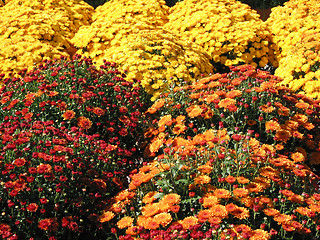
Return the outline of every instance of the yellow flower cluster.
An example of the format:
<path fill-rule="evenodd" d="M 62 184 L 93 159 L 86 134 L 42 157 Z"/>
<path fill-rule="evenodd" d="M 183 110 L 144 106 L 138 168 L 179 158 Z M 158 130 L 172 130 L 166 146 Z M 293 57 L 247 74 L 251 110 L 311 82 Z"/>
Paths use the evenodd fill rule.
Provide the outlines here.
<path fill-rule="evenodd" d="M 98 7 L 94 12 L 92 16 L 93 23 L 89 26 L 82 26 L 72 40 L 74 45 L 79 48 L 84 48 L 84 51 L 89 52 L 91 57 L 93 58 L 109 47 L 114 46 L 120 46 L 122 42 L 125 42 L 125 38 L 132 33 L 137 33 L 141 30 L 146 30 L 153 29 L 156 27 L 161 26 L 167 21 L 168 9 L 163 0 L 159 1 L 154 0 L 140 1 L 135 0 L 133 1 L 118 1 L 114 0 L 105 3 L 104 5 Z"/>
<path fill-rule="evenodd" d="M 201 74 L 209 74 L 213 68 L 210 62 L 210 58 L 198 45 L 188 41 L 182 40 L 177 36 L 162 29 L 163 24 L 166 22 L 168 8 L 163 1 L 148 0 L 143 2 L 135 0 L 136 1 L 110 1 L 97 8 L 93 17 L 93 23 L 89 26 L 82 26 L 71 42 L 79 49 L 77 53 L 92 58 L 99 66 L 105 60 L 115 62 L 119 65 L 119 69 L 128 71 L 127 80 L 136 79 L 141 80 L 141 85 L 145 88 L 148 93 L 153 95 L 153 100 L 157 98 L 165 88 L 164 82 L 167 81 L 170 83 L 182 79 L 187 82 L 191 81 L 201 76 Z"/>
<path fill-rule="evenodd" d="M 61 55 L 68 57 L 69 56 L 67 53 L 60 51 L 49 44 L 45 44 L 31 36 L 28 35 L 24 36 L 18 36 L 14 38 L 4 38 L 0 37 L 0 72 L 6 74 L 15 73 L 25 68 L 32 68 L 35 63 L 40 63 L 44 59 L 59 59 Z"/>
<path fill-rule="evenodd" d="M 91 15 L 93 8 L 84 2 L 79 0 L 68 1 L 66 0 L 47 0 L 43 1 L 39 0 L 31 1 L 12 0 L 7 2 L 4 6 L 0 8 L 0 43 L 4 46 L 0 48 L 0 70 L 5 73 L 18 71 L 26 67 L 32 67 L 34 63 L 38 63 L 42 61 L 44 57 L 49 57 L 69 54 L 73 55 L 76 49 L 70 44 L 70 40 L 78 30 L 81 25 L 87 25 L 91 23 Z"/>
<path fill-rule="evenodd" d="M 164 0 L 147 0 L 143 1 L 131 0 L 112 0 L 99 7 L 95 10 L 95 14 L 93 16 L 93 21 L 99 20 L 101 18 L 111 18 L 108 20 L 112 21 L 117 22 L 117 20 L 131 22 L 135 22 L 142 21 L 154 26 L 161 26 L 167 22 L 167 18 L 169 7 L 164 4 L 166 4 Z"/>
<path fill-rule="evenodd" d="M 284 6 L 280 6 L 273 8 L 271 14 L 266 23 L 271 32 L 273 36 L 273 41 L 277 46 L 279 50 L 276 55 L 280 59 L 286 57 L 292 46 L 297 43 L 300 39 L 303 33 L 311 29 L 318 28 L 319 24 L 320 17 L 319 12 L 320 6 L 320 2 L 316 0 L 292 0 L 285 3 Z"/>
<path fill-rule="evenodd" d="M 258 65 L 263 67 L 270 61 L 272 65 L 277 66 L 274 54 L 275 46 L 271 42 L 271 36 L 264 23 L 259 17 L 259 15 L 247 5 L 234 0 L 185 0 L 178 3 L 170 9 L 169 16 L 169 22 L 163 26 L 164 28 L 175 33 L 181 34 L 183 38 L 193 41 L 201 46 L 211 57 L 214 62 L 229 66 L 241 63 L 251 64 L 256 67 Z"/>
<path fill-rule="evenodd" d="M 292 49 L 288 52 L 287 56 L 280 59 L 279 66 L 275 73 L 278 76 L 285 79 L 280 83 L 285 85 L 288 84 L 290 88 L 294 91 L 300 91 L 310 97 L 320 99 L 320 33 L 320 29 L 315 30 L 310 30 L 301 36 L 301 40 L 292 47 Z"/>

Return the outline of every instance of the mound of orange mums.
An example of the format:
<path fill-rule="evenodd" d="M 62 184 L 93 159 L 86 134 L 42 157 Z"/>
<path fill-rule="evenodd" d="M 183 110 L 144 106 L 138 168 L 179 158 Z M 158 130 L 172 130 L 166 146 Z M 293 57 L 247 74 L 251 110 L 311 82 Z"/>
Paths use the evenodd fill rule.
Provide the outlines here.
<path fill-rule="evenodd" d="M 149 163 L 130 175 L 131 181 L 128 189 L 122 191 L 115 197 L 100 217 L 100 221 L 112 232 L 117 239 L 297 239 L 319 239 L 319 228 L 320 196 L 318 183 L 319 178 L 313 168 L 320 163 L 319 152 L 319 102 L 301 95 L 295 94 L 285 87 L 278 85 L 280 79 L 270 75 L 266 72 L 257 70 L 250 66 L 232 67 L 230 73 L 213 75 L 187 86 L 170 86 L 170 90 L 154 103 L 146 112 L 153 118 L 153 125 L 145 132 L 145 136 L 150 142 L 145 151 L 145 157 L 155 158 L 153 162 Z"/>

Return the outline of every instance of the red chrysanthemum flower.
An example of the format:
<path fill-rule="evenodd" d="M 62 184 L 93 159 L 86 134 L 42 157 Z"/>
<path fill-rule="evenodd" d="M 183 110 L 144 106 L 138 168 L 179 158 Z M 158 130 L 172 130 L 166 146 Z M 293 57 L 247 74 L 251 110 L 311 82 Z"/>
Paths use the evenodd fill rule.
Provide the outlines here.
<path fill-rule="evenodd" d="M 38 205 L 35 203 L 31 203 L 27 206 L 27 210 L 31 212 L 36 212 L 38 208 Z"/>
<path fill-rule="evenodd" d="M 56 218 L 45 218 L 47 219 L 43 219 L 39 221 L 38 226 L 41 229 L 47 231 L 57 231 L 58 227 L 59 226 L 57 221 Z"/>

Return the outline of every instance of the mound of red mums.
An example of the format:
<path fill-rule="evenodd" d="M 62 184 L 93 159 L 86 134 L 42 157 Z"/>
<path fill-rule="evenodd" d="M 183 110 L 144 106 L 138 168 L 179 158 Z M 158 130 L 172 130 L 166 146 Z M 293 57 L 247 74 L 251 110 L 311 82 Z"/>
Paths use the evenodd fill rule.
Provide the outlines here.
<path fill-rule="evenodd" d="M 0 206 L 2 211 L 0 222 L 2 238 L 15 239 L 73 239 L 89 237 L 105 238 L 108 234 L 101 230 L 97 218 L 111 197 L 127 185 L 127 175 L 142 163 L 139 147 L 143 123 L 142 114 L 146 109 L 148 100 L 143 91 L 132 83 L 124 80 L 125 74 L 118 71 L 115 65 L 107 62 L 97 70 L 91 60 L 76 55 L 73 60 L 62 59 L 53 61 L 47 60 L 29 72 L 25 70 L 19 73 L 21 77 L 16 77 L 3 79 L 4 84 L 0 91 L 0 168 L 1 172 L 0 183 Z"/>

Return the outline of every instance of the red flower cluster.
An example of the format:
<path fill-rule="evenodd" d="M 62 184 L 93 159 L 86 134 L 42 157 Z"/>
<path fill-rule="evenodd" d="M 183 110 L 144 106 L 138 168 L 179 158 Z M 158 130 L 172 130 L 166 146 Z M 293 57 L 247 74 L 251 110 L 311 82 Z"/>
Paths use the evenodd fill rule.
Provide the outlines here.
<path fill-rule="evenodd" d="M 63 239 L 67 234 L 74 237 L 85 236 L 90 230 L 105 238 L 99 227 L 97 217 L 108 200 L 128 184 L 126 176 L 140 164 L 138 143 L 141 130 L 142 114 L 147 103 L 141 95 L 142 91 L 131 83 L 124 80 L 125 75 L 115 69 L 115 65 L 107 62 L 99 70 L 94 67 L 91 60 L 75 56 L 74 60 L 46 61 L 30 72 L 21 71 L 21 78 L 8 78 L 3 80 L 4 85 L 0 90 L 0 160 L 1 181 L 0 188 L 1 195 L 0 204 L 2 211 L 0 223 L 7 223 L 10 228 L 2 234 L 9 234 L 11 229 L 21 237 L 27 236 L 40 238 Z"/>

